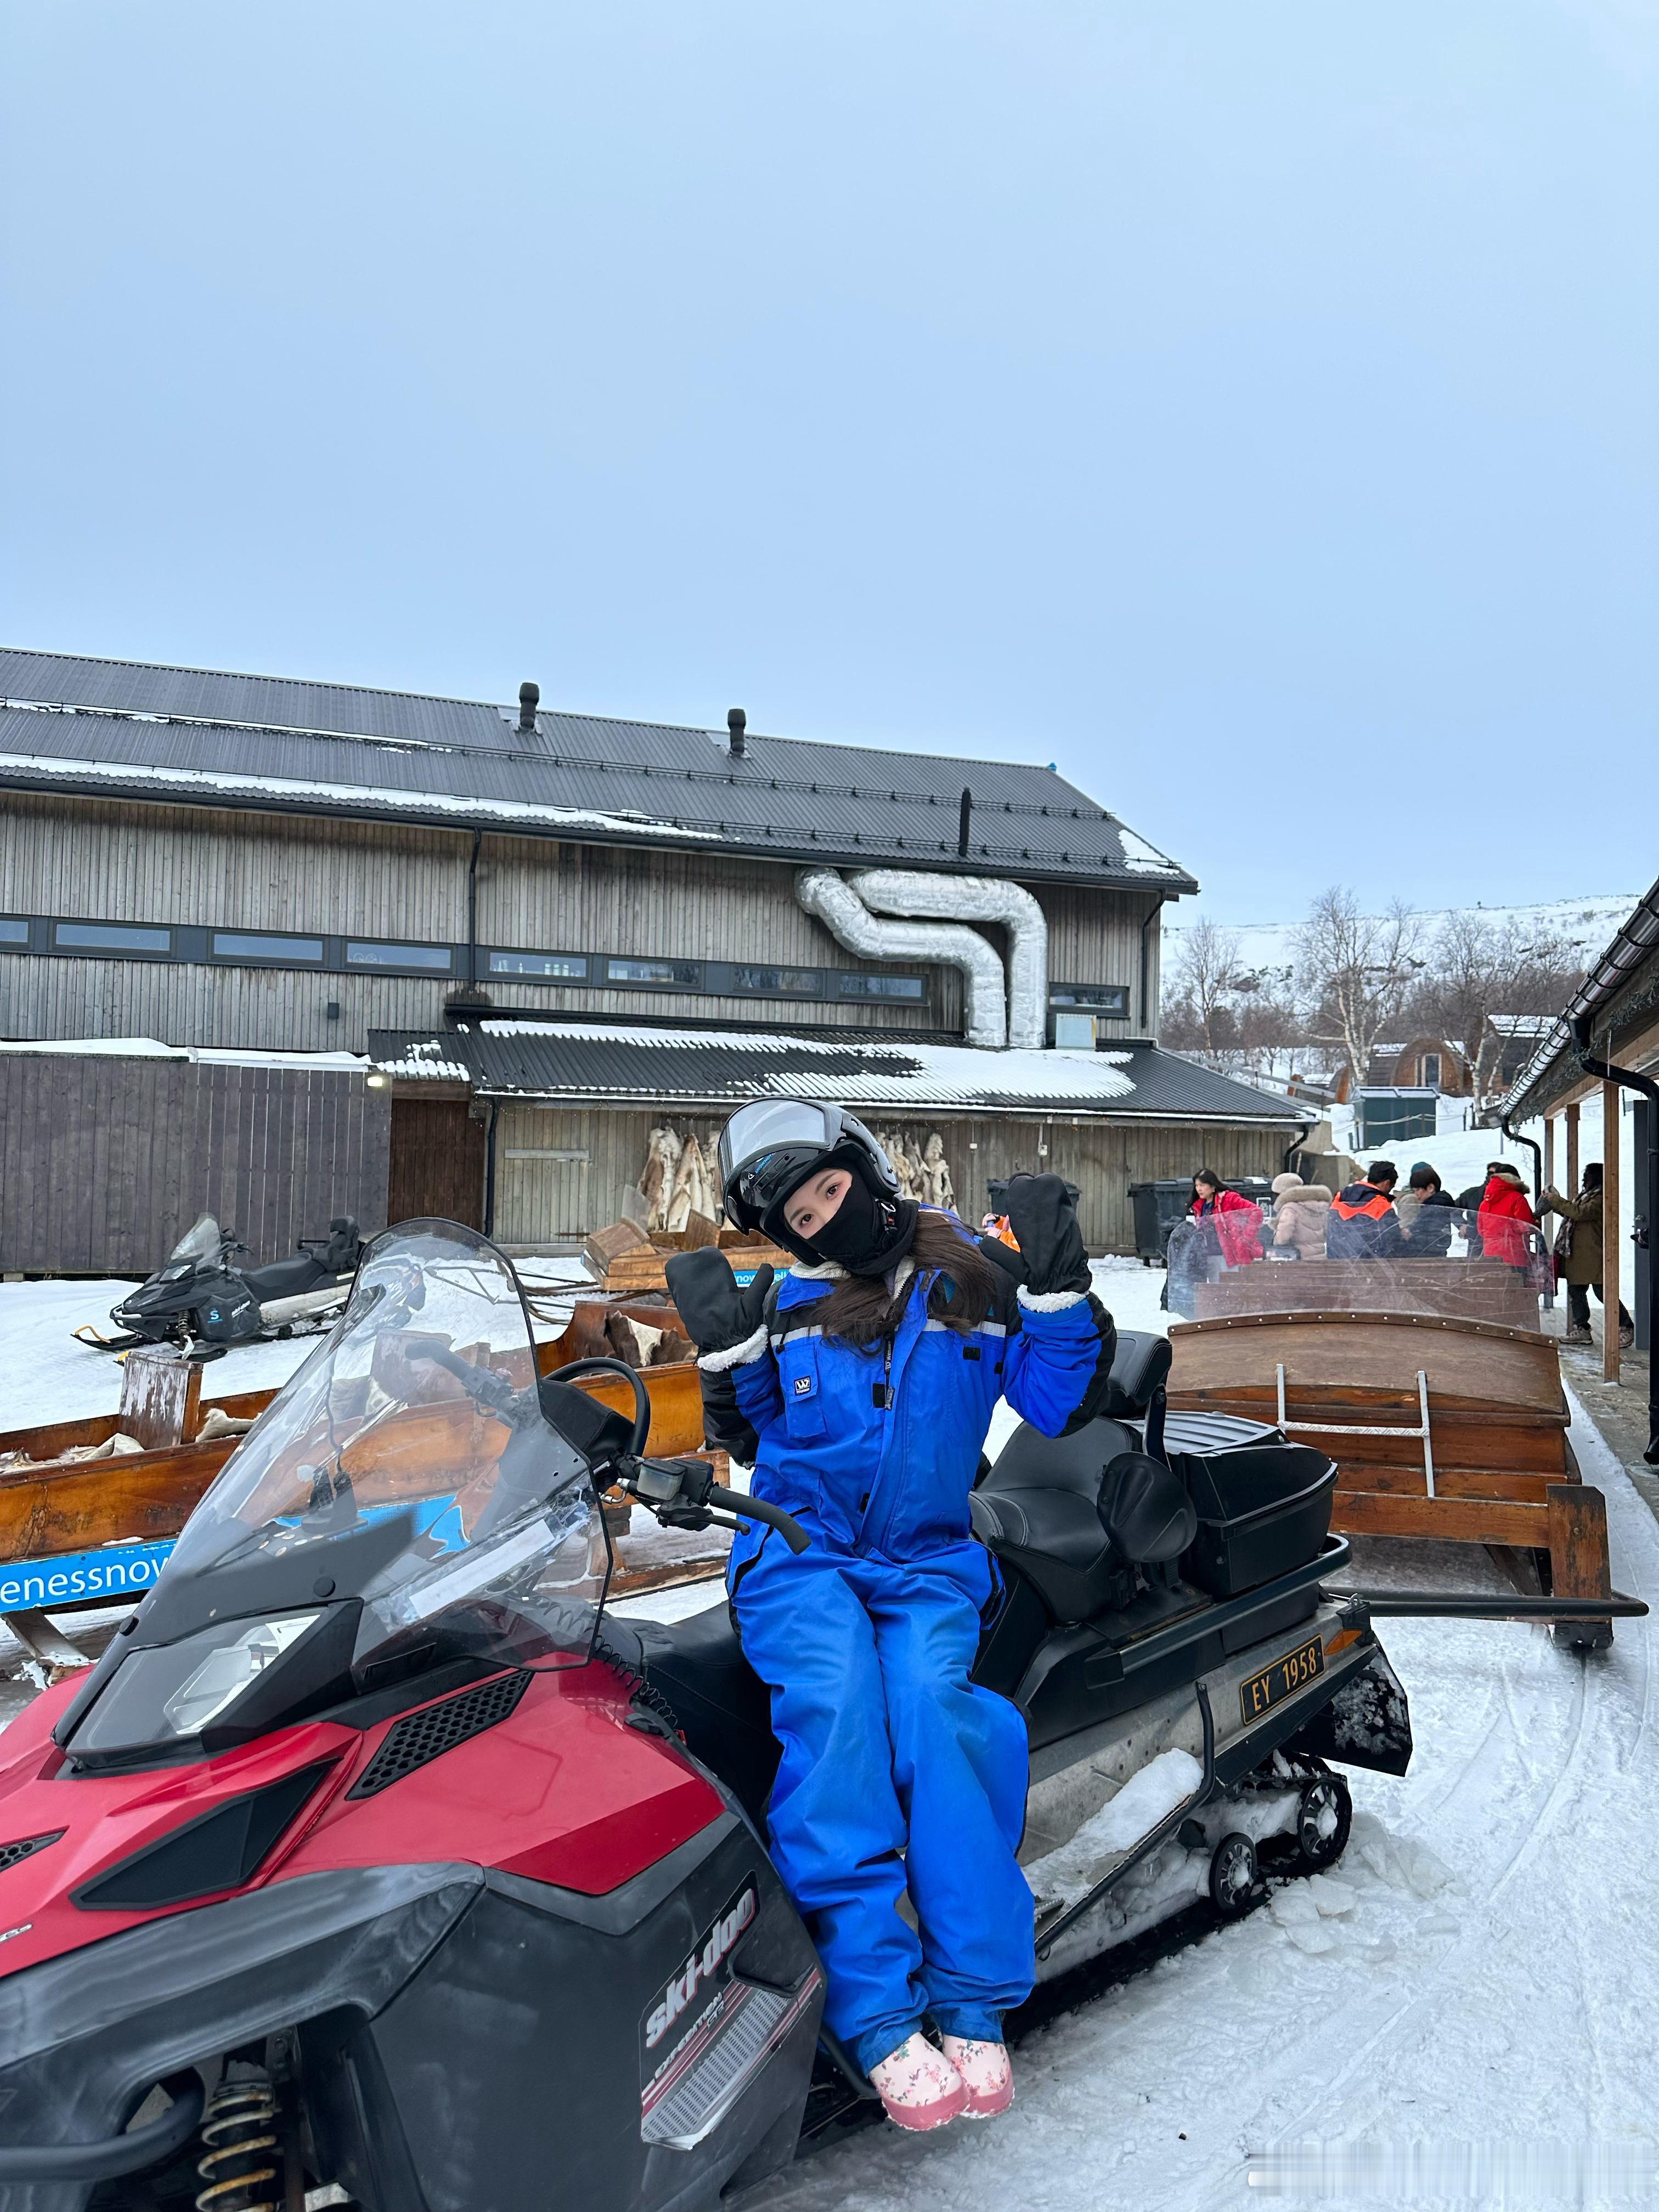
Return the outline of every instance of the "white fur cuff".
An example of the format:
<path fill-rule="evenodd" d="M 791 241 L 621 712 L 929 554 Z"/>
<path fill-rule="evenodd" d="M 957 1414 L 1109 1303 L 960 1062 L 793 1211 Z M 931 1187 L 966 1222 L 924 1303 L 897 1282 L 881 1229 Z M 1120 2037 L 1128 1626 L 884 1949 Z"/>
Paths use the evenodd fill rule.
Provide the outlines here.
<path fill-rule="evenodd" d="M 769 1340 L 766 1327 L 763 1322 L 749 1338 L 732 1346 L 698 1356 L 697 1364 L 703 1371 L 717 1373 L 752 1363 L 767 1350 Z"/>
<path fill-rule="evenodd" d="M 1032 1294 L 1022 1285 L 1018 1286 L 1018 1302 L 1023 1308 L 1034 1312 L 1057 1312 L 1085 1301 L 1089 1294 L 1085 1292 L 1060 1291 L 1045 1294 Z"/>

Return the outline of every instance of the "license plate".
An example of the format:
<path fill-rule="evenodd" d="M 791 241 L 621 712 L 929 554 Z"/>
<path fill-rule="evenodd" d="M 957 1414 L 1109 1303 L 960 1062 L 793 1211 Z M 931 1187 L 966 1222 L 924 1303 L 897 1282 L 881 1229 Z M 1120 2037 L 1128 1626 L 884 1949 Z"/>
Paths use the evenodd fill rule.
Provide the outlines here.
<path fill-rule="evenodd" d="M 1257 1719 L 1276 1704 L 1298 1691 L 1325 1671 L 1322 1641 L 1316 1636 L 1242 1683 L 1240 1693 L 1243 1720 L 1247 1724 Z"/>

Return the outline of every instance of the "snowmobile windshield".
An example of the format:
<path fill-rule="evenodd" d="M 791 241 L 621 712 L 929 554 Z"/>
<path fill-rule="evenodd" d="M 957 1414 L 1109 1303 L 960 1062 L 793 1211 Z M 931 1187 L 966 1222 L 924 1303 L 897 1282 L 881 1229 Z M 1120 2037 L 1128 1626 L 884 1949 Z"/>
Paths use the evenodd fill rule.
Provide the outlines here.
<path fill-rule="evenodd" d="M 1288 1188 L 1272 1201 L 1237 1200 L 1182 1221 L 1170 1236 L 1167 1252 L 1170 1312 L 1188 1320 L 1221 1322 L 1248 1315 L 1320 1312 L 1400 1316 L 1535 1331 L 1543 1327 L 1540 1309 L 1553 1290 L 1551 1255 L 1519 1182 L 1488 1176 L 1480 1188 L 1458 1193 L 1363 1179 L 1339 1188 Z"/>
<path fill-rule="evenodd" d="M 251 1430 L 193 1513 L 150 1601 L 158 1616 L 228 1621 L 301 1613 L 347 1597 L 362 1601 L 351 1668 L 359 1683 L 372 1682 L 398 1654 L 510 1659 L 518 1663 L 580 1663 L 590 1652 L 608 1577 L 609 1553 L 588 1458 L 546 1419 L 538 1391 L 531 1327 L 517 1277 L 492 1244 L 453 1224 L 422 1221 L 387 1232 L 368 1247 L 343 1319 Z M 178 1601 L 193 1583 L 199 1601 L 181 1610 Z"/>
<path fill-rule="evenodd" d="M 215 1217 L 204 1212 L 198 1216 L 191 1227 L 173 1249 L 166 1263 L 167 1268 L 216 1266 L 220 1259 L 222 1242 L 219 1224 Z"/>

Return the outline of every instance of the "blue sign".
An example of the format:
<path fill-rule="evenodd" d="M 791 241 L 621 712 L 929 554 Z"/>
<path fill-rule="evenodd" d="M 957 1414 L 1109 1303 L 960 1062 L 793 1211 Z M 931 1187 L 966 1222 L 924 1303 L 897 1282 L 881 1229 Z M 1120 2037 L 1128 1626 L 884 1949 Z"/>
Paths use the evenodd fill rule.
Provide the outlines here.
<path fill-rule="evenodd" d="M 27 1609 L 51 1609 L 56 1606 L 101 1598 L 117 1605 L 125 1599 L 141 1596 L 152 1588 L 175 1546 L 173 1539 L 147 1544 L 118 1545 L 35 1561 L 0 1564 L 0 1614 Z"/>

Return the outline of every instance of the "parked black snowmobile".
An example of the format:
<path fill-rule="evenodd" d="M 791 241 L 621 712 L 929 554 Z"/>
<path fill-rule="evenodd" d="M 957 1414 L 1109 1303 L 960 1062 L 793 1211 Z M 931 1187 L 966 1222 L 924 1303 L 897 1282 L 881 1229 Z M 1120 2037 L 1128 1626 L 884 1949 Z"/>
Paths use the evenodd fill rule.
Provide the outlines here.
<path fill-rule="evenodd" d="M 86 1327 L 74 1334 L 100 1349 L 125 1351 L 143 1344 L 174 1343 L 188 1350 L 197 1346 L 230 1346 L 319 1331 L 332 1325 L 345 1301 L 363 1249 L 354 1218 L 336 1217 L 326 1238 L 301 1239 L 295 1255 L 258 1268 L 238 1267 L 233 1256 L 249 1249 L 209 1214 L 203 1212 L 174 1248 L 163 1266 L 110 1311 L 122 1334 L 109 1339 Z"/>
<path fill-rule="evenodd" d="M 508 1261 L 472 1231 L 428 1221 L 402 1225 L 368 1248 L 343 1323 L 262 1416 L 201 1502 L 154 1589 L 88 1676 L 44 1693 L 0 1738 L 0 2208 L 13 2212 L 290 2207 L 328 2186 L 365 2212 L 514 2212 L 555 2199 L 594 2212 L 706 2212 L 793 2158 L 810 2110 L 872 2094 L 821 2027 L 823 1969 L 763 1845 L 759 1816 L 777 1756 L 764 1692 L 746 1667 L 723 1605 L 670 1626 L 603 1618 L 610 1550 L 596 1492 L 617 1480 L 671 1527 L 736 1515 L 769 1521 L 797 1549 L 808 1540 L 778 1507 L 716 1487 L 708 1460 L 644 1457 L 651 1406 L 634 1370 L 588 1359 L 538 1382 L 528 1313 Z M 1021 1430 L 975 1492 L 975 1522 L 1006 1582 L 976 1669 L 1025 1712 L 1032 1743 L 1029 1863 L 1043 1974 L 1056 1977 L 1200 1895 L 1230 1915 L 1262 1894 L 1255 1854 L 1272 1839 L 1304 1871 L 1334 1862 L 1347 1836 L 1347 1785 L 1328 1761 L 1401 1772 L 1412 1752 L 1407 1704 L 1359 1597 L 1328 1589 L 1349 1547 L 1327 1534 L 1332 1462 L 1255 1423 L 1162 1421 L 1163 1341 L 1125 1337 L 1108 1413 L 1059 1443 Z M 601 1369 L 632 1389 L 632 1422 L 568 1385 Z"/>

